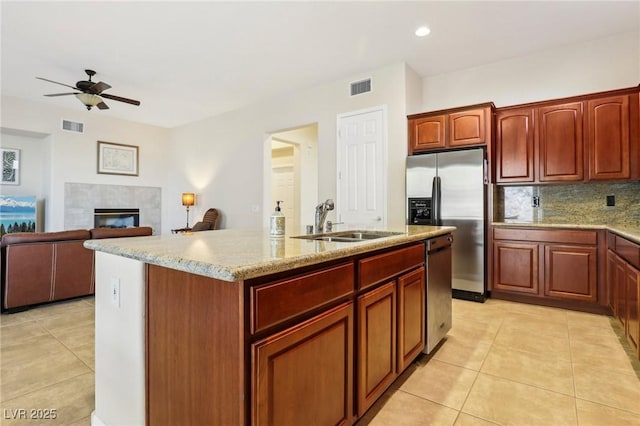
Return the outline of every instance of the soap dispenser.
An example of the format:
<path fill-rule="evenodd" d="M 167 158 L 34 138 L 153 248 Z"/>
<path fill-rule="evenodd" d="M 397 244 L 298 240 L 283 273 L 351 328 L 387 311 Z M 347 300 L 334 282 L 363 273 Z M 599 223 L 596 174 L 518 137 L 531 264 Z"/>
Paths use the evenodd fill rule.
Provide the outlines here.
<path fill-rule="evenodd" d="M 270 225 L 270 232 L 271 236 L 283 237 L 285 234 L 285 217 L 281 211 L 280 204 L 284 201 L 278 200 L 276 204 L 275 210 L 271 216 Z"/>

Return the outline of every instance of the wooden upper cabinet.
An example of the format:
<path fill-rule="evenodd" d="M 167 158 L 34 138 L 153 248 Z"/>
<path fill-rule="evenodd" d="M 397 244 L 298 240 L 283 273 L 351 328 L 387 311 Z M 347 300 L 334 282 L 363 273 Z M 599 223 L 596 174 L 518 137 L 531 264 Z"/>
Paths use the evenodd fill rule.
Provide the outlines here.
<path fill-rule="evenodd" d="M 562 181 L 584 181 L 584 156 L 583 151 L 584 147 L 583 132 L 583 102 L 574 102 L 564 104 L 541 107 L 537 109 L 536 140 L 539 151 L 539 182 Z"/>
<path fill-rule="evenodd" d="M 479 145 L 486 145 L 491 142 L 493 125 L 492 125 L 495 108 L 492 103 L 485 103 L 471 106 L 408 116 L 409 151 L 410 155 L 421 152 L 440 149 Z"/>
<path fill-rule="evenodd" d="M 413 120 L 409 120 L 409 154 L 421 151 L 445 147 L 445 115 L 437 115 L 429 117 L 419 118 Z"/>
<path fill-rule="evenodd" d="M 630 105 L 630 95 L 624 95 L 591 100 L 587 102 L 588 132 L 587 136 L 589 151 L 589 167 L 588 176 L 589 180 L 608 179 L 629 179 L 631 175 Z"/>
<path fill-rule="evenodd" d="M 572 97 L 502 108 L 496 111 L 495 182 L 501 184 L 533 182 L 542 183 L 607 180 L 640 179 L 640 104 L 639 87 Z"/>
<path fill-rule="evenodd" d="M 448 126 L 449 130 L 449 139 L 448 137 L 449 146 L 453 147 L 482 144 L 487 143 L 486 132 L 486 128 L 490 126 L 491 112 L 488 108 L 479 108 L 466 111 L 453 113 L 448 116 L 449 120 Z"/>
<path fill-rule="evenodd" d="M 534 182 L 534 128 L 533 124 L 534 114 L 533 108 L 522 108 L 513 110 L 497 111 L 496 116 L 496 162 L 495 166 L 496 174 L 496 183 L 515 182 Z"/>

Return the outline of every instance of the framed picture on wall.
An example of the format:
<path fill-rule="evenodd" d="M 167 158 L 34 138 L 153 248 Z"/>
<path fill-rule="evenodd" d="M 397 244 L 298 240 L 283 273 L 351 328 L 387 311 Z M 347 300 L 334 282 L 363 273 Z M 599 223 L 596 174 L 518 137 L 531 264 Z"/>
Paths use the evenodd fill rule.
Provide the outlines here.
<path fill-rule="evenodd" d="M 129 175 L 134 176 L 138 176 L 138 147 L 136 146 L 99 141 L 97 143 L 98 153 L 97 173 L 102 174 Z"/>
<path fill-rule="evenodd" d="M 20 150 L 11 148 L 0 148 L 0 150 L 2 161 L 2 180 L 0 184 L 20 185 L 19 175 L 20 165 Z"/>

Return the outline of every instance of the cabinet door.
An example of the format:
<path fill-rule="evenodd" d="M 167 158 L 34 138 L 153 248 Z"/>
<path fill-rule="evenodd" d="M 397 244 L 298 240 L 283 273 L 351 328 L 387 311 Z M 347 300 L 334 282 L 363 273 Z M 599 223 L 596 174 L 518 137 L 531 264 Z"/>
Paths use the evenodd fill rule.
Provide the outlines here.
<path fill-rule="evenodd" d="M 564 245 L 545 245 L 545 279 L 544 296 L 592 302 L 597 301 L 597 292 L 596 288 L 597 280 L 596 266 L 597 262 L 597 250 L 595 246 Z"/>
<path fill-rule="evenodd" d="M 461 112 L 451 113 L 448 117 L 448 125 L 449 135 L 448 146 L 454 147 L 472 145 L 487 144 L 487 130 L 491 127 L 488 120 L 490 117 L 490 112 L 489 108 L 479 108 Z"/>
<path fill-rule="evenodd" d="M 425 344 L 425 269 L 422 267 L 414 271 L 401 276 L 398 279 L 398 368 L 398 373 L 402 372 L 424 348 Z"/>
<path fill-rule="evenodd" d="M 353 396 L 352 372 L 353 358 L 353 304 L 349 303 L 330 310 L 307 321 L 252 345 L 252 410 L 251 417 L 253 425 L 334 425 L 342 423 L 350 423 L 353 410 L 352 404 Z"/>
<path fill-rule="evenodd" d="M 539 151 L 539 181 L 543 182 L 562 181 L 580 181 L 584 179 L 583 132 L 583 106 L 582 102 L 571 103 L 537 108 L 536 130 L 535 134 Z"/>
<path fill-rule="evenodd" d="M 640 307 L 639 303 L 640 295 L 640 271 L 629 264 L 626 264 L 626 292 L 627 322 L 627 329 L 626 331 L 627 337 L 632 347 L 639 353 L 640 343 Z"/>
<path fill-rule="evenodd" d="M 626 262 L 618 256 L 616 256 L 615 293 L 615 315 L 626 331 L 627 313 L 626 298 L 627 300 L 625 279 L 626 273 Z"/>
<path fill-rule="evenodd" d="M 612 313 L 615 318 L 616 314 L 616 270 L 616 255 L 611 249 L 607 250 L 606 273 L 606 284 L 607 300 L 607 304 L 611 309 Z"/>
<path fill-rule="evenodd" d="M 445 115 L 433 116 L 409 120 L 409 152 L 410 154 L 431 149 L 445 147 Z"/>
<path fill-rule="evenodd" d="M 496 143 L 496 183 L 515 182 L 534 182 L 534 141 L 533 108 L 523 108 L 518 110 L 498 111 L 496 115 L 497 128 Z"/>
<path fill-rule="evenodd" d="M 493 289 L 538 295 L 539 293 L 539 245 L 536 243 L 527 243 L 503 241 L 494 241 L 494 250 Z"/>
<path fill-rule="evenodd" d="M 587 136 L 589 151 L 589 169 L 588 174 L 589 180 L 606 179 L 630 179 L 631 160 L 630 149 L 629 95 L 587 101 L 587 114 L 588 132 Z"/>
<path fill-rule="evenodd" d="M 396 284 L 394 280 L 363 295 L 358 298 L 358 333 L 357 344 L 358 348 L 357 387 L 358 416 L 362 416 L 365 412 L 396 378 Z"/>

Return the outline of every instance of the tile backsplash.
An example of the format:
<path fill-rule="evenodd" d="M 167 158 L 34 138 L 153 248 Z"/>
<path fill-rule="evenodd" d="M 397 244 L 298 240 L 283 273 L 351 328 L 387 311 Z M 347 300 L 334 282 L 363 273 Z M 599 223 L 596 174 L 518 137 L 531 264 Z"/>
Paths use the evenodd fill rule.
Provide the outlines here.
<path fill-rule="evenodd" d="M 627 182 L 623 183 L 597 183 L 518 186 L 494 186 L 494 221 L 533 223 L 599 224 L 614 223 L 640 223 L 640 182 Z M 615 206 L 607 206 L 607 196 L 615 195 Z M 540 207 L 532 207 L 532 200 L 534 196 L 539 197 Z"/>

